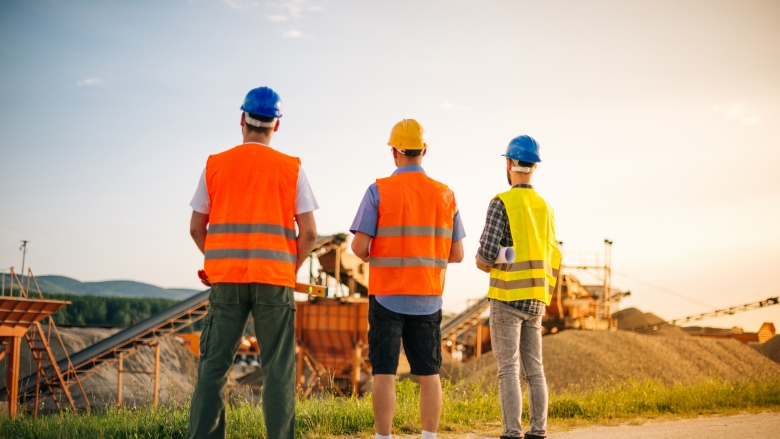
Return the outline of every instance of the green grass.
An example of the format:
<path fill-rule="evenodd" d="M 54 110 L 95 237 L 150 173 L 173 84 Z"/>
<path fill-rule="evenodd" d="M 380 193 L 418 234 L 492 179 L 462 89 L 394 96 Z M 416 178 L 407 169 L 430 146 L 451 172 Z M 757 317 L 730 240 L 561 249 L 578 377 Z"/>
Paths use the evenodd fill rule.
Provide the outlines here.
<path fill-rule="evenodd" d="M 773 381 L 739 384 L 721 383 L 716 381 L 684 386 L 664 386 L 649 381 L 628 383 L 607 389 L 584 393 L 550 395 L 549 422 L 552 429 L 561 429 L 576 425 L 597 423 L 636 422 L 642 418 L 693 416 L 751 411 L 780 410 L 780 382 Z M 0 417 L 0 437 L 41 439 L 56 438 L 100 439 L 105 438 L 184 438 L 188 423 L 188 405 L 168 405 L 155 409 L 148 406 L 97 411 L 86 414 L 66 413 L 41 417 L 35 420 L 25 414 L 14 420 Z M 370 395 L 357 399 L 326 397 L 300 401 L 297 406 L 297 437 L 368 436 L 373 433 L 373 420 Z M 500 431 L 500 409 L 496 390 L 485 391 L 483 386 L 444 383 L 444 403 L 440 431 L 444 433 L 480 432 L 498 435 Z M 408 380 L 399 383 L 394 428 L 396 434 L 419 434 L 420 426 L 418 404 L 420 387 Z M 264 437 L 263 415 L 257 405 L 242 400 L 228 408 L 228 438 Z"/>

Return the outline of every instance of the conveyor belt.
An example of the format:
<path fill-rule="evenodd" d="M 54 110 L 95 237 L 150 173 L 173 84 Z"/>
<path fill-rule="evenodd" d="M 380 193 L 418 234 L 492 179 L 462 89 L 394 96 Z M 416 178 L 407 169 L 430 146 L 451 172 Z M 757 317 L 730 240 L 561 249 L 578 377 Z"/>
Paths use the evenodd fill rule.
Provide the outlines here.
<path fill-rule="evenodd" d="M 82 380 L 92 375 L 101 369 L 117 362 L 119 352 L 123 354 L 123 359 L 138 351 L 141 347 L 148 346 L 152 341 L 164 338 L 176 332 L 205 317 L 208 307 L 208 299 L 210 290 L 206 290 L 172 306 L 152 316 L 70 356 L 71 363 L 74 370 Z M 20 402 L 24 403 L 29 398 L 34 397 L 35 387 L 35 373 L 20 380 Z M 64 375 L 69 369 L 67 360 L 63 359 L 56 364 Z M 6 395 L 6 387 L 0 389 L 0 400 L 5 399 Z"/>
<path fill-rule="evenodd" d="M 489 301 L 487 297 L 484 297 L 477 302 L 458 315 L 446 321 L 441 327 L 442 339 L 448 339 L 452 337 L 456 337 L 466 330 L 469 325 L 473 324 L 473 320 L 479 317 L 489 306 Z"/>

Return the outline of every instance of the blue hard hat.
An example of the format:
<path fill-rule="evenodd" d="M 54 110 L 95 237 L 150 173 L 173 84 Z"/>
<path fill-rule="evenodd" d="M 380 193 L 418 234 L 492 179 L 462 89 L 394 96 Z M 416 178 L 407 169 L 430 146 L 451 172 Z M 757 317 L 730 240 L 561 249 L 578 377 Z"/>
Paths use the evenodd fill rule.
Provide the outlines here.
<path fill-rule="evenodd" d="M 532 163 L 536 163 L 541 162 L 539 151 L 540 147 L 536 140 L 529 136 L 525 135 L 521 135 L 511 140 L 507 148 L 506 153 L 502 156 L 515 160 Z"/>
<path fill-rule="evenodd" d="M 250 114 L 274 118 L 280 118 L 282 115 L 281 110 L 282 102 L 280 96 L 269 87 L 260 87 L 252 90 L 248 93 L 241 108 L 241 110 Z"/>

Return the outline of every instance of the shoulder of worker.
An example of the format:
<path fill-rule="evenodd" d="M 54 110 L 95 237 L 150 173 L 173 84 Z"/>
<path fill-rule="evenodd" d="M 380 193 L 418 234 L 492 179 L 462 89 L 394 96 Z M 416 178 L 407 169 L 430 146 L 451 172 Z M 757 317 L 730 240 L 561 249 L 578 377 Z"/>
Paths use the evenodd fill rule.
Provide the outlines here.
<path fill-rule="evenodd" d="M 444 190 L 452 191 L 447 185 L 428 176 L 423 172 L 401 172 L 387 177 L 375 179 L 377 184 L 390 183 L 400 183 L 398 184 L 408 183 L 408 179 L 422 179 Z"/>
<path fill-rule="evenodd" d="M 498 194 L 492 199 L 494 200 L 498 199 L 506 206 L 511 206 L 524 205 L 539 206 L 543 204 L 551 216 L 553 213 L 553 208 L 547 201 L 532 188 L 521 197 L 515 196 L 518 194 L 513 190 L 517 188 L 512 188 L 504 192 Z"/>
<path fill-rule="evenodd" d="M 252 147 L 260 147 L 267 153 L 273 157 L 285 160 L 294 161 L 300 165 L 301 161 L 299 157 L 289 155 L 275 149 L 268 145 L 247 143 L 235 146 L 227 150 L 209 156 L 208 161 L 230 157 L 236 154 L 240 154 L 246 151 L 247 148 Z"/>

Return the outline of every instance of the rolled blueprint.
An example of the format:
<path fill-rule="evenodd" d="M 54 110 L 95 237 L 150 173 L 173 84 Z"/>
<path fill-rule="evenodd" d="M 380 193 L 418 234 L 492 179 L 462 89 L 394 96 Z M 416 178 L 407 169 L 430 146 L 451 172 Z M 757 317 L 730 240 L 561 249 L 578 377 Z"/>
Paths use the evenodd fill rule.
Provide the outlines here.
<path fill-rule="evenodd" d="M 496 264 L 507 263 L 513 263 L 516 255 L 514 249 L 511 247 L 502 247 L 499 252 L 498 256 L 495 262 Z"/>

